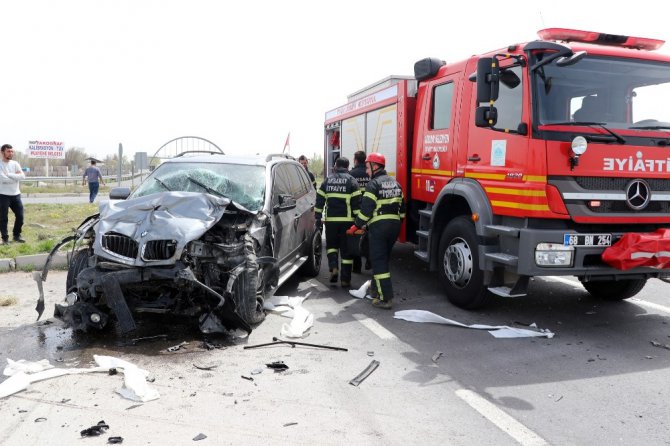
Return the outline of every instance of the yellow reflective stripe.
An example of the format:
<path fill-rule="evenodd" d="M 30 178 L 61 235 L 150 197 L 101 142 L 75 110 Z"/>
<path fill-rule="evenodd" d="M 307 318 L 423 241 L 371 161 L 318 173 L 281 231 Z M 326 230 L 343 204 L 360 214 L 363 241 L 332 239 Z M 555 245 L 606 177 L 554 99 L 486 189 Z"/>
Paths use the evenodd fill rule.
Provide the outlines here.
<path fill-rule="evenodd" d="M 344 265 L 353 264 L 353 260 L 348 260 L 342 259 L 340 263 Z"/>
<path fill-rule="evenodd" d="M 390 272 L 385 272 L 387 273 L 375 274 L 373 277 L 378 281 L 382 279 L 390 279 L 391 277 Z"/>
<path fill-rule="evenodd" d="M 369 217 L 368 217 L 362 213 L 359 213 L 358 216 L 358 218 L 365 222 L 366 222 L 371 218 Z"/>
<path fill-rule="evenodd" d="M 355 218 L 351 217 L 327 217 L 327 222 L 353 222 Z"/>
<path fill-rule="evenodd" d="M 453 176 L 453 171 L 448 170 L 444 170 L 424 169 L 412 168 L 410 173 L 421 174 L 426 174 L 440 176 Z"/>
<path fill-rule="evenodd" d="M 378 294 L 378 295 L 381 300 L 385 300 L 383 298 L 383 294 L 381 286 L 379 279 L 375 276 L 372 277 L 375 279 L 376 287 Z"/>
<path fill-rule="evenodd" d="M 375 202 L 377 202 L 377 197 L 373 194 L 369 192 L 365 192 L 363 195 L 363 197 L 367 197 L 371 199 Z"/>
<path fill-rule="evenodd" d="M 362 195 L 362 193 L 360 189 L 356 191 L 351 194 L 351 196 L 352 198 L 359 195 Z"/>
<path fill-rule="evenodd" d="M 403 219 L 407 216 L 406 215 L 405 213 L 401 213 L 400 215 L 399 213 L 399 217 L 402 219 Z"/>
<path fill-rule="evenodd" d="M 349 199 L 351 196 L 351 194 L 339 193 L 330 193 L 326 194 L 328 198 L 334 198 Z"/>
<path fill-rule="evenodd" d="M 396 197 L 385 199 L 379 199 L 377 202 L 377 208 L 378 208 L 383 205 L 398 203 L 402 203 L 403 200 L 401 196 L 397 197 Z"/>
<path fill-rule="evenodd" d="M 546 193 L 545 190 L 529 190 L 508 188 L 496 187 L 485 187 L 485 190 L 490 193 L 503 194 L 508 195 L 529 196 L 546 197 Z"/>
<path fill-rule="evenodd" d="M 546 176 L 532 175 L 524 175 L 523 177 L 523 181 L 534 182 L 546 183 L 547 182 L 547 178 Z"/>
<path fill-rule="evenodd" d="M 323 212 L 323 208 L 315 208 L 315 213 L 321 213 Z"/>
<path fill-rule="evenodd" d="M 503 180 L 507 179 L 505 174 L 488 173 L 468 172 L 465 172 L 464 176 L 467 178 L 485 179 L 494 180 Z"/>
<path fill-rule="evenodd" d="M 511 202 L 492 200 L 491 202 L 492 206 L 504 207 L 508 208 L 528 210 L 537 211 L 550 211 L 548 205 L 542 204 L 530 204 Z"/>
<path fill-rule="evenodd" d="M 327 254 L 338 253 L 338 249 L 336 248 L 334 249 L 329 249 L 327 250 Z"/>
<path fill-rule="evenodd" d="M 360 210 L 356 210 L 352 213 L 354 213 L 355 216 L 356 214 L 356 216 L 360 214 Z"/>
<path fill-rule="evenodd" d="M 381 214 L 383 215 L 378 215 L 372 218 L 367 224 L 371 224 L 379 220 L 389 219 L 390 220 L 400 220 L 401 218 L 399 215 L 395 214 Z"/>
<path fill-rule="evenodd" d="M 323 190 L 319 189 L 317 190 L 317 194 L 318 194 L 324 197 L 327 197 L 327 195 Z"/>

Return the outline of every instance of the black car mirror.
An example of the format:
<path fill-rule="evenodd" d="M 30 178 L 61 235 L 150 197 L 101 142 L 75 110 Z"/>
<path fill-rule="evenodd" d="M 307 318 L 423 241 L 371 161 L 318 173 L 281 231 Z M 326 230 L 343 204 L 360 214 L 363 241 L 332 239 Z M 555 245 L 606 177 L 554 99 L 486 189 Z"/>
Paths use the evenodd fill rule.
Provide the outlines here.
<path fill-rule="evenodd" d="M 292 195 L 288 194 L 280 194 L 278 198 L 279 203 L 273 207 L 274 213 L 277 213 L 292 209 L 294 209 L 297 205 L 297 201 Z"/>
<path fill-rule="evenodd" d="M 117 187 L 111 189 L 109 196 L 110 199 L 115 199 L 124 200 L 129 196 L 131 191 L 130 188 L 126 187 Z"/>

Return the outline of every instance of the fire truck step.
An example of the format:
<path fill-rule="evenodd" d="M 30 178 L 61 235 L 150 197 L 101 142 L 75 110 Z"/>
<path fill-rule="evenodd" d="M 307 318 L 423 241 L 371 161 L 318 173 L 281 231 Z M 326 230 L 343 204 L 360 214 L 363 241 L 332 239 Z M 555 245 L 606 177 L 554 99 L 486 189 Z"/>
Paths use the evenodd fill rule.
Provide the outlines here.
<path fill-rule="evenodd" d="M 485 253 L 485 256 L 487 259 L 497 263 L 500 263 L 511 266 L 516 266 L 518 263 L 518 257 L 514 255 L 502 253 Z"/>
<path fill-rule="evenodd" d="M 489 235 L 496 236 L 500 235 L 510 237 L 519 237 L 519 230 L 518 228 L 500 225 L 486 225 L 485 227 L 489 234 Z"/>
<path fill-rule="evenodd" d="M 521 293 L 511 294 L 512 292 L 512 288 L 507 286 L 499 286 L 497 287 L 489 287 L 488 290 L 492 293 L 502 297 L 521 297 L 526 296 L 527 293 Z"/>
<path fill-rule="evenodd" d="M 424 261 L 424 262 L 428 262 L 429 261 L 428 252 L 426 251 L 420 251 L 416 250 L 418 251 L 414 251 L 414 255 L 418 258 Z"/>
<path fill-rule="evenodd" d="M 426 238 L 426 240 L 429 236 L 430 232 L 425 230 L 417 230 L 416 233 L 418 237 Z"/>

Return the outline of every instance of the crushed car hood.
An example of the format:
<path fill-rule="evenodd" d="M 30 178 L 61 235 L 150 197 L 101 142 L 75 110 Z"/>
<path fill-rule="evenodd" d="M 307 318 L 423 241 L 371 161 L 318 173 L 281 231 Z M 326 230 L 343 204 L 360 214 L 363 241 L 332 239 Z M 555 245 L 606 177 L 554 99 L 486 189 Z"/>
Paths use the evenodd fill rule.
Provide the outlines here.
<path fill-rule="evenodd" d="M 97 225 L 94 249 L 96 255 L 121 263 L 136 266 L 152 266 L 173 264 L 179 259 L 186 244 L 199 238 L 219 221 L 226 210 L 232 203 L 230 199 L 202 193 L 186 192 L 164 192 L 126 200 L 110 201 L 100 205 L 100 219 Z M 154 255 L 158 250 L 160 255 Z M 168 258 L 167 252 L 171 253 Z"/>

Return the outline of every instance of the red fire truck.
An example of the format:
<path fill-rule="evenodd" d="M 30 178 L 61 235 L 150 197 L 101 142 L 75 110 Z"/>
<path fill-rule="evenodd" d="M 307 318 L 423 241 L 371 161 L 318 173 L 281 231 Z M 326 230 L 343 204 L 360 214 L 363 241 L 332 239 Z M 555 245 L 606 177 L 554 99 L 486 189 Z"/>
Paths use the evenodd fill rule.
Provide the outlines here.
<path fill-rule="evenodd" d="M 408 203 L 408 214 L 400 240 L 416 243 L 416 256 L 428 263 L 430 270 L 438 272 L 450 302 L 469 310 L 483 306 L 493 296 L 523 296 L 532 276 L 576 276 L 591 295 L 610 301 L 632 297 L 642 289 L 648 278 L 670 276 L 670 252 L 670 220 L 670 106 L 670 56 L 655 52 L 664 42 L 660 40 L 556 28 L 539 31 L 540 39 L 449 64 L 430 57 L 416 62 L 413 76 L 391 76 L 350 95 L 346 104 L 325 113 L 325 161 L 330 167 L 339 155 L 352 159 L 354 151 L 381 152 L 387 159 L 386 170 L 402 184 Z"/>

